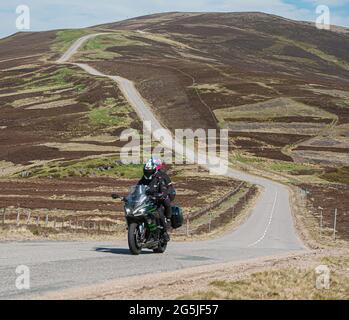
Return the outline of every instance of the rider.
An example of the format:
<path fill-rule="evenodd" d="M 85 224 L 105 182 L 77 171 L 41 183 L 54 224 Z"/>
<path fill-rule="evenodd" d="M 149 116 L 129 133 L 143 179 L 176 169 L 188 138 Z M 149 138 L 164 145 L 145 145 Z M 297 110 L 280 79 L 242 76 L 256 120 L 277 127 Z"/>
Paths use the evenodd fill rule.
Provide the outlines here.
<path fill-rule="evenodd" d="M 155 159 L 155 160 L 159 166 L 159 171 L 158 169 L 157 175 L 161 175 L 163 179 L 164 179 L 166 184 L 168 197 L 164 200 L 165 203 L 166 212 L 166 216 L 169 220 L 172 216 L 172 212 L 171 201 L 174 201 L 176 195 L 176 191 L 170 178 L 167 173 L 165 169 L 165 162 L 164 162 L 159 159 Z"/>
<path fill-rule="evenodd" d="M 144 166 L 142 179 L 139 181 L 138 185 L 146 185 L 149 187 L 148 191 L 149 195 L 151 195 L 156 198 L 157 202 L 164 207 L 165 211 L 165 215 L 168 220 L 171 218 L 172 214 L 171 201 L 170 197 L 173 193 L 174 188 L 173 188 L 171 180 L 163 169 L 163 164 L 161 159 L 151 157 Z M 166 241 L 170 240 L 169 236 L 167 232 L 167 224 L 164 216 L 160 210 L 160 217 L 161 223 L 164 229 L 164 234 Z"/>

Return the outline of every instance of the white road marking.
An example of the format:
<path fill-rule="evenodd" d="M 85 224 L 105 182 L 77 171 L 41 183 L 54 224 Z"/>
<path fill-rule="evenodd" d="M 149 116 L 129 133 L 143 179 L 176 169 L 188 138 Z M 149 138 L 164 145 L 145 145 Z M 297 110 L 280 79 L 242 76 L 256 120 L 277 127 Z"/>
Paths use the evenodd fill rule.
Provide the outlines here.
<path fill-rule="evenodd" d="M 269 219 L 268 223 L 265 230 L 263 234 L 258 240 L 253 243 L 249 245 L 248 246 L 248 247 L 252 247 L 256 245 L 262 241 L 265 237 L 266 236 L 272 221 L 274 214 L 277 201 L 278 194 L 277 190 L 275 196 L 275 197 L 273 205 Z"/>

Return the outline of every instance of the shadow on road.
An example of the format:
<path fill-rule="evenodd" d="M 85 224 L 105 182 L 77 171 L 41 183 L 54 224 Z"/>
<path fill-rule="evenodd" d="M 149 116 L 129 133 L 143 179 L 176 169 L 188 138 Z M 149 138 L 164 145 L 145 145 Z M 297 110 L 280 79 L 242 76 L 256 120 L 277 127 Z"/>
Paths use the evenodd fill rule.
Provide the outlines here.
<path fill-rule="evenodd" d="M 95 251 L 99 252 L 115 254 L 126 255 L 131 255 L 131 253 L 129 249 L 123 248 L 104 248 L 100 247 L 102 248 L 95 248 Z M 143 254 L 149 254 L 153 252 L 151 251 L 144 251 L 144 250 L 140 253 Z"/>

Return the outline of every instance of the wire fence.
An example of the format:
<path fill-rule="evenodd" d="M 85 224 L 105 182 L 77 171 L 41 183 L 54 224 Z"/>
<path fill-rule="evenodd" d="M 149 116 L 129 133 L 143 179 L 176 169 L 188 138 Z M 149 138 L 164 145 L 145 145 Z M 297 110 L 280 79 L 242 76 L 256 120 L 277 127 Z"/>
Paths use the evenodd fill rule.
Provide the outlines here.
<path fill-rule="evenodd" d="M 82 232 L 103 234 L 107 234 L 124 231 L 126 227 L 123 213 L 108 214 L 104 214 L 100 216 L 93 217 L 90 215 L 73 215 L 75 214 L 61 216 L 58 214 L 50 213 L 49 210 L 35 210 L 20 208 L 2 208 L 0 211 L 0 225 L 8 227 L 17 228 L 25 227 L 32 230 L 40 229 L 44 229 L 48 232 Z M 246 193 L 228 210 L 217 217 L 211 217 L 209 213 L 218 208 L 225 202 L 235 195 L 243 188 L 247 188 L 247 184 L 243 182 L 234 189 L 226 193 L 223 197 L 196 211 L 185 215 L 185 224 L 181 228 L 174 230 L 174 234 L 181 235 L 188 235 L 210 231 L 214 228 L 221 222 L 223 217 L 229 216 L 231 220 L 244 206 L 249 200 L 254 192 L 253 187 L 250 187 Z M 199 225 L 191 225 L 197 220 L 205 216 L 208 217 L 207 221 Z"/>
<path fill-rule="evenodd" d="M 243 182 L 239 184 L 239 186 L 234 189 L 226 194 L 221 198 L 214 202 L 195 212 L 191 213 L 190 216 L 188 215 L 189 216 L 191 220 L 198 218 L 203 215 L 208 213 L 210 211 L 215 209 L 234 195 L 244 186 L 247 184 L 244 182 Z"/>
<path fill-rule="evenodd" d="M 316 206 L 311 200 L 312 192 L 306 188 L 301 188 L 300 193 L 306 203 L 307 208 L 309 209 L 313 217 L 318 218 L 318 232 L 320 237 L 326 236 L 331 236 L 333 240 L 338 240 L 338 225 L 339 221 L 338 218 L 341 212 L 342 215 L 346 215 L 346 212 L 340 210 L 336 207 L 324 208 L 320 206 Z M 325 224 L 325 213 L 327 220 Z"/>
<path fill-rule="evenodd" d="M 249 187 L 246 192 L 245 192 L 237 199 L 233 205 L 229 206 L 229 208 L 222 211 L 215 215 L 212 214 L 212 211 L 216 209 L 221 205 L 239 192 L 244 184 L 241 184 L 239 188 L 232 191 L 224 197 L 224 201 L 222 198 L 213 205 L 207 207 L 206 210 L 200 210 L 200 215 L 195 214 L 193 215 L 186 215 L 184 225 L 180 228 L 174 231 L 174 234 L 178 235 L 187 236 L 209 233 L 214 230 L 232 221 L 246 206 L 249 202 L 255 195 L 258 189 L 254 186 Z M 203 217 L 205 217 L 204 221 L 201 221 L 201 223 L 196 223 L 196 220 L 203 220 Z"/>
<path fill-rule="evenodd" d="M 124 224 L 119 221 L 124 217 L 121 214 L 117 215 L 116 214 L 108 216 L 86 219 L 82 217 L 72 215 L 68 216 L 62 216 L 51 214 L 48 212 L 42 212 L 19 208 L 15 209 L 7 208 L 0 209 L 0 225 L 11 227 L 26 227 L 30 229 L 37 228 L 47 229 L 47 231 L 71 231 L 78 232 L 85 231 L 89 232 L 108 233 L 117 231 L 125 228 Z"/>

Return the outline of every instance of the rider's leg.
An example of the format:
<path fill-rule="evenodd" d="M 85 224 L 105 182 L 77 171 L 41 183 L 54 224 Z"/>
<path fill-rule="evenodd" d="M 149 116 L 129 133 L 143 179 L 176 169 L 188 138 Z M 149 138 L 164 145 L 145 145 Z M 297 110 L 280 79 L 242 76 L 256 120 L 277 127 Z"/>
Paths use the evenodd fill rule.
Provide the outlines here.
<path fill-rule="evenodd" d="M 167 242 L 170 241 L 170 238 L 167 231 L 167 227 L 164 211 L 163 209 L 159 209 L 161 210 L 159 211 L 161 224 L 163 228 L 163 231 L 165 239 Z"/>
<path fill-rule="evenodd" d="M 164 210 L 160 209 L 159 216 L 160 214 L 160 219 L 161 227 L 162 225 L 165 231 L 166 229 L 166 222 L 164 212 Z"/>
<path fill-rule="evenodd" d="M 168 197 L 163 201 L 163 205 L 165 209 L 165 215 L 167 219 L 171 219 L 172 213 L 171 201 L 169 197 Z"/>

